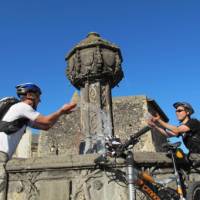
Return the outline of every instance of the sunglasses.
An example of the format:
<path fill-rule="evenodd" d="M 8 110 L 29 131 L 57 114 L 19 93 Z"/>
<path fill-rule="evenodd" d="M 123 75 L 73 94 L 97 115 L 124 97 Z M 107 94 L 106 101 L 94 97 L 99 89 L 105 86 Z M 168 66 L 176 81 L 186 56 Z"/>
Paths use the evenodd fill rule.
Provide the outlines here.
<path fill-rule="evenodd" d="M 181 109 L 177 109 L 179 110 L 177 110 L 175 111 L 179 113 L 186 110 Z"/>

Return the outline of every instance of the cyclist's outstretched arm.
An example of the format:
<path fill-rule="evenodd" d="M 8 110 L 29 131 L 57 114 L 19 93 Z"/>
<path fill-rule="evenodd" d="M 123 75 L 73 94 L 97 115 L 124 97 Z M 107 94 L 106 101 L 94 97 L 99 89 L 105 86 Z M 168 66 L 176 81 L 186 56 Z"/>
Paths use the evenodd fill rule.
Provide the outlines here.
<path fill-rule="evenodd" d="M 68 114 L 70 113 L 72 109 L 76 107 L 76 103 L 69 103 L 71 104 L 66 104 L 64 105 L 59 109 L 55 112 L 46 116 L 42 115 L 39 115 L 32 124 L 32 127 L 44 130 L 48 130 L 49 129 L 56 123 L 60 116 L 62 116 L 64 114 Z"/>

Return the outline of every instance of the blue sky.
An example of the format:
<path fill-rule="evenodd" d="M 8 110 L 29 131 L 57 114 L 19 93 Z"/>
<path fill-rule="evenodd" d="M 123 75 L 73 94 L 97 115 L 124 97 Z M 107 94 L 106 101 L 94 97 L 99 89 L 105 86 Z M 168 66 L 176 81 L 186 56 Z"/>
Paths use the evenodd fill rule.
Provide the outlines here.
<path fill-rule="evenodd" d="M 104 0 L 99 1 L 91 0 L 72 0 L 74 1 L 60 0 L 56 1 L 50 0 L 36 0 L 32 1 L 28 0 L 6 1 L 0 0 L 0 65 L 1 69 L 0 88 L 0 97 L 15 95 L 15 85 L 22 82 L 34 82 L 40 85 L 43 91 L 42 102 L 39 109 L 42 113 L 47 114 L 53 111 L 65 102 L 69 101 L 75 89 L 69 82 L 65 75 L 66 62 L 64 58 L 68 51 L 81 40 L 85 38 L 88 32 L 94 31 L 99 33 L 102 37 L 120 46 L 124 60 L 123 67 L 125 78 L 120 82 L 119 87 L 112 90 L 113 96 L 146 95 L 151 98 L 155 99 L 168 116 L 171 123 L 177 124 L 175 114 L 171 105 L 176 101 L 188 101 L 193 105 L 196 111 L 195 117 L 200 118 L 200 67 L 199 69 L 200 59 L 199 53 L 200 51 L 200 2 L 191 0 L 170 0 L 166 1 L 162 0 L 128 0 L 124 1 Z"/>

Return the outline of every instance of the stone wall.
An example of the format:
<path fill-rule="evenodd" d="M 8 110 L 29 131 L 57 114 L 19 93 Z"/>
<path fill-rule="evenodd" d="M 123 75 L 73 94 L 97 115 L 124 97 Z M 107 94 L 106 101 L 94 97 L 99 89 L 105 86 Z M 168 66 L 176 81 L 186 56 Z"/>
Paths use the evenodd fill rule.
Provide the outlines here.
<path fill-rule="evenodd" d="M 59 154 L 78 154 L 79 152 L 79 145 L 82 135 L 80 131 L 80 109 L 78 108 L 75 112 L 71 113 L 72 114 L 62 116 L 59 121 L 55 124 L 53 128 L 48 131 L 41 131 L 40 134 L 38 148 L 38 156 L 61 155 Z"/>
<path fill-rule="evenodd" d="M 156 103 L 156 102 L 149 99 L 145 96 L 129 96 L 127 97 L 122 97 L 114 98 L 113 101 L 113 113 L 115 134 L 119 136 L 123 140 L 128 139 L 130 135 L 132 135 L 136 132 L 140 130 L 142 128 L 147 125 L 146 121 L 149 115 L 155 113 L 153 112 L 158 112 L 162 116 L 165 121 L 169 120 L 160 108 Z M 141 137 L 141 142 L 136 146 L 135 150 L 138 151 L 163 151 L 161 147 L 162 143 L 166 142 L 166 138 L 161 135 L 154 130 L 152 130 L 146 134 Z"/>
<path fill-rule="evenodd" d="M 53 200 L 123 200 L 127 200 L 127 186 L 121 182 L 116 182 L 110 179 L 113 177 L 111 172 L 105 172 L 101 170 L 94 165 L 94 159 L 98 156 L 95 154 L 89 154 L 85 155 L 77 155 L 71 156 L 69 155 L 53 156 L 46 158 L 18 159 L 13 159 L 8 162 L 6 168 L 9 175 L 8 193 L 7 200 L 46 200 L 44 199 Z M 148 171 L 153 169 L 154 178 L 156 177 L 161 178 L 171 176 L 173 172 L 171 165 L 171 161 L 164 153 L 148 152 L 137 152 L 134 157 L 138 166 L 142 166 Z M 188 178 L 188 182 L 199 181 L 200 177 L 197 171 L 190 171 Z M 123 160 L 118 160 L 117 168 L 123 171 L 125 171 Z M 113 165 L 111 169 L 115 169 Z"/>
<path fill-rule="evenodd" d="M 46 199 L 51 200 L 128 200 L 128 190 L 126 185 L 120 181 L 116 182 L 111 180 L 113 173 L 110 171 L 106 173 L 95 166 L 94 159 L 99 155 L 95 154 L 79 155 L 79 146 L 84 137 L 80 129 L 80 111 L 79 109 L 68 115 L 63 116 L 50 131 L 41 133 L 39 140 L 38 157 L 23 159 L 16 158 L 9 161 L 6 166 L 6 170 L 8 174 L 7 200 L 42 200 Z M 124 140 L 139 130 L 146 125 L 145 119 L 146 115 L 158 112 L 165 121 L 169 120 L 155 101 L 143 96 L 135 96 L 133 97 L 114 98 L 113 103 L 113 110 L 115 134 Z M 162 152 L 161 144 L 167 140 L 158 133 L 153 131 L 150 131 L 141 137 L 140 141 L 135 147 L 135 151 L 134 158 L 138 166 L 144 168 L 152 173 L 155 177 L 160 178 L 171 176 L 173 172 L 171 160 Z M 200 181 L 199 171 L 191 170 L 188 175 L 187 182 Z M 118 159 L 116 166 L 111 165 L 112 170 L 116 168 L 123 172 L 126 172 L 124 160 Z M 34 149 L 37 148 L 35 143 Z"/>
<path fill-rule="evenodd" d="M 79 154 L 79 147 L 81 142 L 84 138 L 84 133 L 81 132 L 80 125 L 80 110 L 79 107 L 76 111 L 68 115 L 62 117 L 55 125 L 52 129 L 47 132 L 41 132 L 39 140 L 38 152 L 38 156 L 46 156 L 56 154 L 56 155 L 65 154 Z M 145 96 L 131 96 L 129 97 L 123 97 L 113 98 L 113 107 L 114 129 L 114 133 L 119 136 L 123 140 L 129 138 L 129 136 L 133 134 L 146 125 L 145 117 L 148 113 L 159 112 L 164 119 L 167 120 L 167 118 L 155 101 L 150 100 Z M 143 136 L 141 140 L 142 142 L 137 146 L 136 151 L 162 151 L 161 144 L 166 141 L 165 137 L 161 136 L 161 134 L 149 131 L 149 133 Z"/>

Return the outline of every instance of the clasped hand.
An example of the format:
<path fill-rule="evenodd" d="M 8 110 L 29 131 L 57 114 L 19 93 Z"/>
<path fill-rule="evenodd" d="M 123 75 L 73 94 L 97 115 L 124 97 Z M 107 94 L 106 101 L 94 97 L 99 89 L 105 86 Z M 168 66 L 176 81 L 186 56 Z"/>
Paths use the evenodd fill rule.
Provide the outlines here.
<path fill-rule="evenodd" d="M 155 127 L 156 125 L 156 121 L 157 123 L 159 119 L 160 120 L 161 117 L 160 116 L 158 113 L 155 113 L 155 115 L 150 117 L 147 122 L 150 127 Z"/>

